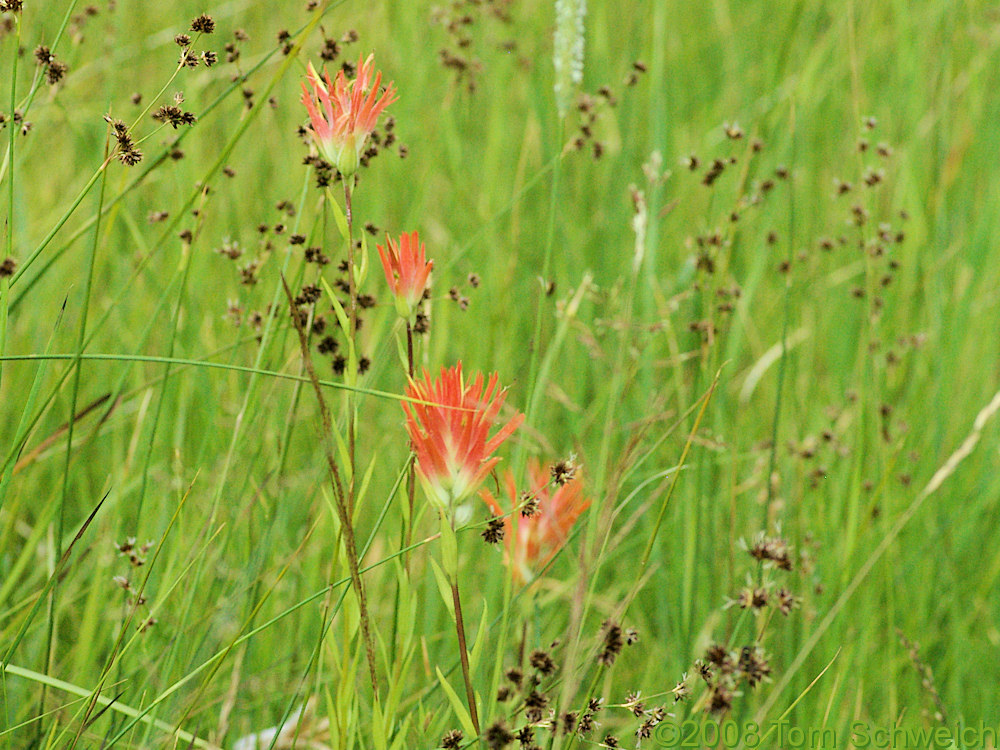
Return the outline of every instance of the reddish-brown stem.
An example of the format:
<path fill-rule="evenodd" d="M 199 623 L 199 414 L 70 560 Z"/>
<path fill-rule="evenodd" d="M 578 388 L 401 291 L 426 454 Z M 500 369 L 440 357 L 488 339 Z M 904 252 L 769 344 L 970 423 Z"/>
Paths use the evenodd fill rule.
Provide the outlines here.
<path fill-rule="evenodd" d="M 335 505 L 345 539 L 345 544 L 352 583 L 358 596 L 361 627 L 365 645 L 371 683 L 374 695 L 378 698 L 379 692 L 375 664 L 375 656 L 365 592 L 360 574 L 359 561 L 351 514 L 340 473 L 331 448 L 333 441 L 332 419 L 314 367 L 306 335 L 289 287 L 282 274 L 282 281 L 290 308 L 295 329 L 298 335 L 302 355 L 306 371 L 315 392 L 319 406 L 323 431 L 323 447 L 334 491 Z"/>
<path fill-rule="evenodd" d="M 460 653 L 461 664 L 466 688 L 467 698 L 471 719 L 477 735 L 482 735 L 480 727 L 474 692 L 472 685 L 468 657 L 467 643 L 461 606 L 458 584 L 456 579 L 452 579 L 451 583 L 456 622 L 456 627 Z"/>

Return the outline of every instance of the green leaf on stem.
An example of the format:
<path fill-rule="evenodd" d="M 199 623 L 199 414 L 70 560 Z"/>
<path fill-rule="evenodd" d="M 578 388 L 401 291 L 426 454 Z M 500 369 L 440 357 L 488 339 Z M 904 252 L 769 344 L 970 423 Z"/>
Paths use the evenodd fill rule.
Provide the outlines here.
<path fill-rule="evenodd" d="M 447 576 L 441 567 L 432 556 L 430 560 L 441 598 L 450 614 L 453 623 L 455 620 L 454 604 L 452 597 L 451 587 Z"/>
<path fill-rule="evenodd" d="M 335 222 L 343 240 L 347 243 L 349 235 L 347 219 L 343 209 L 342 209 L 337 200 L 334 199 L 330 191 L 326 191 L 328 202 L 334 215 Z"/>
<path fill-rule="evenodd" d="M 478 735 L 472 722 L 470 714 L 451 685 L 446 680 L 439 667 L 435 667 L 436 672 L 440 683 L 447 696 L 453 710 L 467 736 L 474 737 Z"/>
<path fill-rule="evenodd" d="M 488 608 L 485 599 L 483 605 L 483 610 L 478 629 L 475 642 L 471 650 L 469 658 L 469 665 L 470 673 L 476 673 L 478 665 L 488 633 L 487 620 Z"/>

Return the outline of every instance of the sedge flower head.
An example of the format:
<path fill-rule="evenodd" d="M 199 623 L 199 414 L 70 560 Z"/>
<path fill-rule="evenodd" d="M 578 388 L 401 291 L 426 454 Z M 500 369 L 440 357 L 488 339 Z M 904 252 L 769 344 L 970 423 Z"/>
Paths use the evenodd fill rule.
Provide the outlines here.
<path fill-rule="evenodd" d="M 359 57 L 355 79 L 348 80 L 341 69 L 332 81 L 325 69 L 322 78 L 310 62 L 307 73 L 307 80 L 303 85 L 302 102 L 308 111 L 316 144 L 328 162 L 336 166 L 343 176 L 350 177 L 357 171 L 367 138 L 375 128 L 378 118 L 385 108 L 397 99 L 397 92 L 393 83 L 387 85 L 384 92 L 380 92 L 382 73 L 374 71 L 374 57 L 370 54 L 366 60 Z"/>
<path fill-rule="evenodd" d="M 408 320 L 411 318 L 426 289 L 433 262 L 425 259 L 425 244 L 419 241 L 418 233 L 415 231 L 409 234 L 403 233 L 398 243 L 393 240 L 387 235 L 385 247 L 377 245 L 378 250 L 388 284 L 394 295 L 396 309 L 400 316 Z"/>
<path fill-rule="evenodd" d="M 506 556 L 504 561 L 511 566 L 515 581 L 523 585 L 531 582 L 562 548 L 568 540 L 570 531 L 577 519 L 590 506 L 590 500 L 583 497 L 583 484 L 579 473 L 564 484 L 551 491 L 549 471 L 532 461 L 528 468 L 531 484 L 526 496 L 519 496 L 513 476 L 510 472 L 506 473 L 504 484 L 512 506 L 504 510 L 494 496 L 484 489 L 480 494 L 495 514 L 504 516 Z M 532 515 L 525 517 L 517 510 L 525 501 L 538 507 Z M 515 530 L 513 514 L 518 514 Z"/>
<path fill-rule="evenodd" d="M 455 367 L 442 370 L 439 378 L 434 381 L 426 370 L 422 380 L 411 379 L 405 394 L 411 400 L 402 402 L 407 418 L 407 429 L 417 460 L 418 472 L 429 498 L 439 507 L 450 512 L 461 501 L 474 492 L 500 459 L 492 455 L 523 421 L 525 415 L 517 413 L 490 438 L 489 433 L 505 400 L 505 393 L 499 386 L 497 373 L 492 374 L 486 382 L 480 372 L 471 383 L 464 381 L 460 361 Z"/>

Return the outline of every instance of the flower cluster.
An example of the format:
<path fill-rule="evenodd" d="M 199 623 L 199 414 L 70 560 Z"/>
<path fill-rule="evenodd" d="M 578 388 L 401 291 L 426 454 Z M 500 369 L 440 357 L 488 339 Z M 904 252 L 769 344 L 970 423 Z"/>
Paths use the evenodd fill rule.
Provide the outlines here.
<path fill-rule="evenodd" d="M 498 375 L 494 372 L 485 384 L 481 373 L 470 383 L 465 382 L 460 361 L 456 366 L 442 370 L 439 378 L 434 381 L 426 370 L 422 380 L 411 380 L 405 391 L 409 400 L 402 403 L 407 417 L 406 427 L 417 458 L 417 469 L 429 498 L 443 509 L 453 509 L 456 504 L 470 495 L 500 460 L 492 454 L 523 423 L 524 415 L 517 413 L 490 438 L 489 432 L 505 400 L 505 392 L 498 386 Z"/>
<path fill-rule="evenodd" d="M 387 282 L 394 295 L 396 309 L 400 317 L 410 321 L 425 291 L 434 262 L 425 259 L 425 244 L 419 241 L 418 233 L 415 231 L 410 234 L 403 233 L 398 243 L 394 241 L 387 235 L 385 247 L 377 245 Z"/>
<path fill-rule="evenodd" d="M 416 471 L 430 501 L 452 520 L 457 505 L 474 493 L 500 460 L 494 453 L 521 424 L 525 415 L 517 413 L 490 435 L 506 397 L 495 372 L 486 379 L 480 373 L 467 383 L 460 362 L 453 367 L 443 368 L 437 380 L 425 371 L 422 378 L 410 378 L 403 405 L 410 442 L 416 457 Z M 372 54 L 358 60 L 356 78 L 348 80 L 342 68 L 332 80 L 326 71 L 321 76 L 310 63 L 301 99 L 310 117 L 314 140 L 322 155 L 347 178 L 357 170 L 365 144 L 384 109 L 398 98 L 393 83 L 381 90 L 382 73 L 375 71 Z M 590 503 L 582 497 L 582 483 L 571 464 L 555 471 L 556 480 L 550 491 L 549 474 L 535 463 L 529 467 L 531 489 L 519 498 L 510 472 L 504 480 L 513 505 L 523 516 L 515 526 L 509 514 L 491 524 L 497 539 L 503 534 L 507 540 L 507 562 L 513 566 L 515 578 L 522 583 L 531 581 L 567 541 L 569 529 Z M 385 245 L 377 245 L 387 284 L 393 294 L 396 313 L 410 323 L 427 289 L 433 265 L 417 232 L 402 233 L 397 241 L 387 234 Z M 485 490 L 481 495 L 499 517 L 505 515 L 496 499 Z"/>
<path fill-rule="evenodd" d="M 492 494 L 485 490 L 479 493 L 496 515 L 504 515 L 507 563 L 512 566 L 515 579 L 522 584 L 531 582 L 567 542 L 569 531 L 577 519 L 590 505 L 590 501 L 583 497 L 583 485 L 579 474 L 558 487 L 554 492 L 550 491 L 550 472 L 536 462 L 529 465 L 531 484 L 529 492 L 519 495 L 513 475 L 507 471 L 504 482 L 511 504 L 510 508 L 504 509 Z M 520 515 L 515 524 L 514 515 L 520 508 Z M 526 508 L 533 512 L 526 513 Z"/>
<path fill-rule="evenodd" d="M 370 54 L 366 60 L 359 57 L 356 78 L 348 81 L 342 69 L 332 81 L 325 69 L 322 78 L 310 62 L 308 67 L 307 82 L 303 84 L 302 102 L 308 111 L 316 144 L 326 160 L 335 165 L 343 176 L 350 177 L 357 171 L 366 140 L 373 130 L 382 111 L 397 99 L 397 92 L 393 83 L 387 85 L 384 92 L 380 92 L 382 73 L 374 71 L 374 57 Z"/>

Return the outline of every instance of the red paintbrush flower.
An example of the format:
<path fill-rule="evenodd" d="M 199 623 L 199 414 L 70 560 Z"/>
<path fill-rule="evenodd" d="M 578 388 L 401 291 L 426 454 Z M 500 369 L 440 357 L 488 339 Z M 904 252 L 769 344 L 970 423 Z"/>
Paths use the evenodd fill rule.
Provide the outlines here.
<path fill-rule="evenodd" d="M 326 159 L 346 177 L 353 175 L 359 165 L 365 142 L 375 127 L 379 116 L 386 107 L 397 99 L 397 92 L 393 83 L 389 83 L 383 93 L 379 91 L 382 74 L 374 71 L 373 54 L 364 61 L 359 57 L 355 79 L 348 81 L 342 69 L 332 81 L 325 69 L 322 79 L 310 62 L 308 66 L 307 83 L 302 84 L 303 91 L 302 100 L 309 114 L 316 143 Z"/>
<path fill-rule="evenodd" d="M 398 245 L 386 234 L 387 247 L 377 246 L 387 281 L 394 295 L 396 308 L 400 316 L 409 320 L 424 293 L 434 261 L 425 261 L 425 245 L 419 241 L 418 234 L 415 230 L 410 234 L 402 233 Z"/>
<path fill-rule="evenodd" d="M 567 542 L 570 529 L 582 512 L 590 506 L 590 500 L 583 497 L 583 484 L 578 474 L 556 489 L 554 493 L 550 491 L 550 474 L 536 462 L 530 462 L 528 470 L 531 480 L 531 489 L 523 496 L 519 497 L 514 479 L 510 472 L 506 472 L 504 485 L 511 502 L 511 508 L 504 510 L 496 499 L 485 489 L 480 494 L 496 515 L 504 515 L 506 563 L 513 566 L 514 579 L 522 584 L 532 581 L 537 573 L 546 566 Z M 521 505 L 520 514 L 527 505 L 538 506 L 533 515 L 518 518 L 515 533 L 510 512 Z"/>
<path fill-rule="evenodd" d="M 492 374 L 485 386 L 482 374 L 477 374 L 472 384 L 464 382 L 460 361 L 454 368 L 442 369 L 439 379 L 433 380 L 425 370 L 423 381 L 411 379 L 405 394 L 412 400 L 402 402 L 407 418 L 407 430 L 417 458 L 417 469 L 429 498 L 441 507 L 449 510 L 474 491 L 500 459 L 492 455 L 523 421 L 525 415 L 518 413 L 490 438 L 489 432 L 505 400 L 505 392 L 499 388 L 497 373 Z"/>

